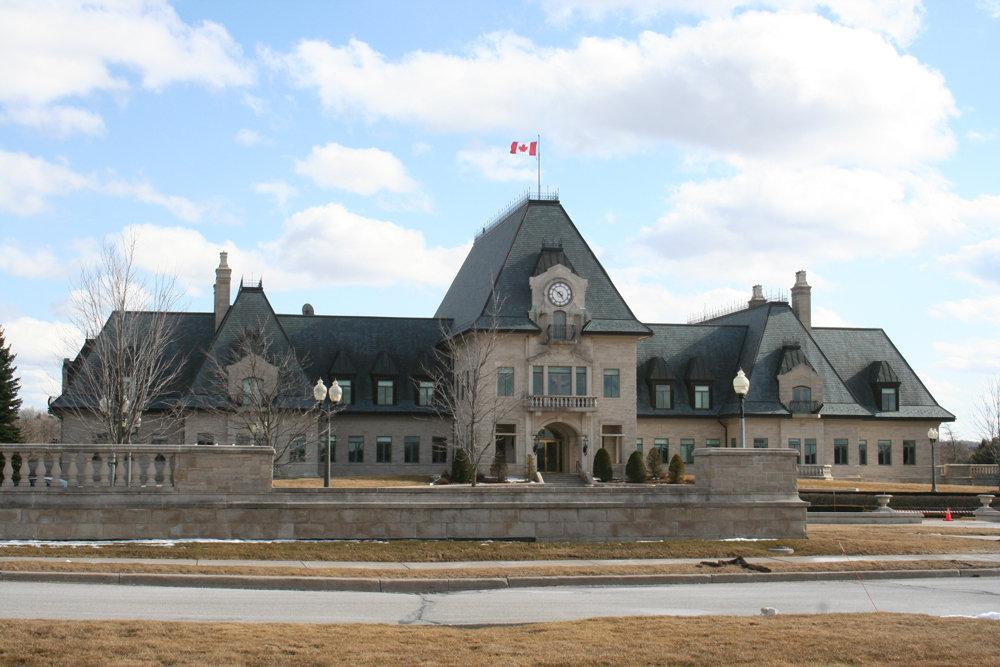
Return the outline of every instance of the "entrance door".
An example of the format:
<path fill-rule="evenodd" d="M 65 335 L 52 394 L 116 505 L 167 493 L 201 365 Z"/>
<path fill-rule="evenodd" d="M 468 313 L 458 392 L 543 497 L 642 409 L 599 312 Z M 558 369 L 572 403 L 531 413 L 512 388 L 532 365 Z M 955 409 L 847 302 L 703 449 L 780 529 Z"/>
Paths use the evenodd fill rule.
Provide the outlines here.
<path fill-rule="evenodd" d="M 547 429 L 543 429 L 538 435 L 539 436 L 537 458 L 537 468 L 539 472 L 546 473 L 561 473 L 565 471 L 563 439 L 556 433 Z"/>

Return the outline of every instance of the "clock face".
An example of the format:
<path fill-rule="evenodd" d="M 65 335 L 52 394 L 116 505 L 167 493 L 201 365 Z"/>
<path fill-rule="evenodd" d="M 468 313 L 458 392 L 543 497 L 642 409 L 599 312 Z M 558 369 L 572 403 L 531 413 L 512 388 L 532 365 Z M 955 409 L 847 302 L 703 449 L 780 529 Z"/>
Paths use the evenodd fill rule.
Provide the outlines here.
<path fill-rule="evenodd" d="M 570 285 L 562 281 L 557 281 L 550 286 L 548 290 L 548 297 L 552 304 L 558 307 L 566 306 L 572 299 L 573 294 Z"/>

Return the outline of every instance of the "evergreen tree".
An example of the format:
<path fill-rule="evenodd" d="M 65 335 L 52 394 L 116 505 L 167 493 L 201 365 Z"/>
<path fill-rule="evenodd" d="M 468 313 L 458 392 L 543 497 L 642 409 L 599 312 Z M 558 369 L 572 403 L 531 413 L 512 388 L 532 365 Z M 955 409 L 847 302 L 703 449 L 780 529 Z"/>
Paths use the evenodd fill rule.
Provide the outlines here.
<path fill-rule="evenodd" d="M 593 466 L 593 474 L 594 478 L 603 482 L 610 482 L 613 477 L 613 469 L 610 455 L 608 451 L 602 447 L 595 454 Z"/>
<path fill-rule="evenodd" d="M 14 376 L 17 367 L 13 365 L 16 355 L 11 352 L 10 345 L 5 345 L 5 336 L 2 328 L 0 328 L 0 442 L 7 443 L 17 443 L 23 441 L 20 430 L 17 425 L 18 415 L 22 401 L 18 396 L 20 378 Z"/>
<path fill-rule="evenodd" d="M 641 453 L 637 451 L 633 451 L 627 462 L 626 468 L 626 472 L 629 482 L 634 483 L 646 483 L 647 479 L 647 471 Z"/>
<path fill-rule="evenodd" d="M 657 479 L 661 479 L 664 475 L 661 455 L 658 447 L 652 447 L 647 454 L 646 459 L 646 466 L 648 470 L 648 474 Z"/>
<path fill-rule="evenodd" d="M 1000 446 L 1000 438 L 996 438 L 992 442 L 988 439 L 984 438 L 974 451 L 971 457 L 970 463 L 978 465 L 992 464 L 997 463 L 997 453 Z"/>
<path fill-rule="evenodd" d="M 685 475 L 685 465 L 679 454 L 675 454 L 671 459 L 668 470 L 669 483 L 683 483 Z"/>
<path fill-rule="evenodd" d="M 472 471 L 468 456 L 464 449 L 457 449 L 453 458 L 452 466 L 451 483 L 456 484 L 460 484 L 469 483 L 471 479 L 471 475 Z"/>

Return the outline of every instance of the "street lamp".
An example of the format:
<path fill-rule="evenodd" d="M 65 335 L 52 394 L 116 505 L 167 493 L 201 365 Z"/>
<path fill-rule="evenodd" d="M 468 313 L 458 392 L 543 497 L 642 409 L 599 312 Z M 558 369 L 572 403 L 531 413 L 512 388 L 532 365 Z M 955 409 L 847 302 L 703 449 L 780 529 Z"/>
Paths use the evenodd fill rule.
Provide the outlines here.
<path fill-rule="evenodd" d="M 745 403 L 745 399 L 750 387 L 750 383 L 743 370 L 739 369 L 737 376 L 733 379 L 733 386 L 734 390 L 739 397 L 740 403 L 740 448 L 746 448 L 745 437 L 745 413 L 744 409 Z"/>
<path fill-rule="evenodd" d="M 326 445 L 324 465 L 324 488 L 330 488 L 331 462 L 331 411 L 335 404 L 339 403 L 342 397 L 342 390 L 335 378 L 328 390 L 320 377 L 314 387 L 313 392 L 313 396 L 316 401 L 325 407 L 327 419 L 327 426 Z M 330 402 L 325 402 L 328 397 Z"/>
<path fill-rule="evenodd" d="M 930 492 L 935 493 L 937 492 L 936 485 L 936 467 L 935 448 L 935 444 L 939 436 L 938 430 L 932 427 L 928 430 L 927 435 L 930 441 L 931 447 L 932 488 Z"/>

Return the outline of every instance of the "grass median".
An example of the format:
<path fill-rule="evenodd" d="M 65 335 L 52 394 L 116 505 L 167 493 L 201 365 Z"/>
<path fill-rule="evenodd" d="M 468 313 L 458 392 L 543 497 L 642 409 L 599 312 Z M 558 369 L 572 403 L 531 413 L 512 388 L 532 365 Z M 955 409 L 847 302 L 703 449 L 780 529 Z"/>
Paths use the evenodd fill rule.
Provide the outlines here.
<path fill-rule="evenodd" d="M 776 545 L 789 546 L 799 555 L 842 555 L 841 544 L 851 556 L 901 554 L 1000 553 L 1000 525 L 961 521 L 952 526 L 851 526 L 823 525 L 809 526 L 807 540 L 718 541 L 696 540 L 675 540 L 611 543 L 590 543 L 442 541 L 335 541 L 262 543 L 258 542 L 181 542 L 165 546 L 134 543 L 115 543 L 98 546 L 0 546 L 0 557 L 87 557 L 334 561 L 397 562 L 422 562 L 508 560 L 711 558 L 769 556 L 768 549 Z M 962 538 L 961 535 L 993 535 L 996 540 Z"/>
<path fill-rule="evenodd" d="M 32 667 L 55 664 L 71 667 L 131 667 L 137 665 L 244 665 L 249 667 L 295 665 L 350 665 L 354 667 L 394 667 L 398 665 L 508 667 L 514 665 L 633 666 L 660 665 L 671 666 L 720 665 L 765 667 L 865 665 L 871 667 L 927 667 L 995 664 L 1000 650 L 1000 633 L 996 633 L 996 621 L 903 614 L 830 614 L 813 616 L 604 618 L 546 624 L 470 628 L 421 626 L 363 625 L 220 624 L 163 622 L 0 620 L 0 663 Z"/>

